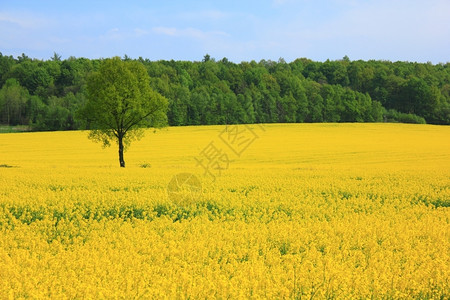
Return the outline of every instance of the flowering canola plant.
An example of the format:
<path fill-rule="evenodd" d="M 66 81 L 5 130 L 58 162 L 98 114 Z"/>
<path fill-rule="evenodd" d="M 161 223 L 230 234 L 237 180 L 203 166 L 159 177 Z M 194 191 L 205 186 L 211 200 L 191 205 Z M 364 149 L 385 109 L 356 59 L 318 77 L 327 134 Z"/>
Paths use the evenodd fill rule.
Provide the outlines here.
<path fill-rule="evenodd" d="M 236 155 L 218 139 L 225 126 L 173 127 L 156 132 L 148 131 L 144 139 L 133 144 L 126 154 L 128 168 L 117 167 L 115 149 L 104 149 L 86 139 L 87 132 L 61 132 L 0 134 L 0 299 L 41 298 L 140 298 L 144 299 L 165 298 L 232 298 L 272 299 L 329 298 L 345 299 L 362 298 L 447 298 L 450 294 L 450 126 L 387 124 L 267 124 L 262 130 L 255 125 L 248 126 L 258 133 L 245 150 Z M 168 196 L 167 185 L 179 173 L 194 174 L 201 182 L 201 191 L 187 201 L 177 202 Z M 213 179 L 195 160 L 212 141 L 228 157 L 227 168 L 221 168 Z"/>

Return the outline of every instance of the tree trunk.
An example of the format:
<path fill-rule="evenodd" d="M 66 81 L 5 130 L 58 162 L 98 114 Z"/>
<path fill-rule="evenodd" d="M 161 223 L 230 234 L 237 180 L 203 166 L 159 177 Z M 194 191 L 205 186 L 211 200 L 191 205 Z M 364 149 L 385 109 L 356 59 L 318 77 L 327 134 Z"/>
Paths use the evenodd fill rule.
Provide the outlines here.
<path fill-rule="evenodd" d="M 124 150 L 123 141 L 123 136 L 119 136 L 118 138 L 119 150 L 119 159 L 120 167 L 125 167 L 124 155 L 123 154 Z"/>

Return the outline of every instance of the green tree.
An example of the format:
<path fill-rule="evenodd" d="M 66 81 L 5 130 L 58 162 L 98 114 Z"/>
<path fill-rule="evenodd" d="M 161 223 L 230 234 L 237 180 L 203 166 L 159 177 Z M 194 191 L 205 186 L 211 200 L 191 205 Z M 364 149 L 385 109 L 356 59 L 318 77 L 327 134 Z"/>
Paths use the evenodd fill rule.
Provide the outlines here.
<path fill-rule="evenodd" d="M 327 60 L 327 61 L 323 63 L 320 67 L 320 71 L 326 78 L 328 83 L 333 84 L 338 84 L 344 86 L 348 86 L 349 84 L 348 72 L 343 62 L 333 61 L 331 61 Z"/>
<path fill-rule="evenodd" d="M 296 122 L 296 112 L 297 110 L 296 101 L 291 92 L 290 94 L 283 97 L 277 99 L 277 103 L 278 121 L 279 122 L 286 123 L 284 122 L 292 123 Z"/>
<path fill-rule="evenodd" d="M 243 109 L 243 118 L 242 122 L 247 124 L 251 124 L 255 122 L 255 120 L 256 116 L 252 99 L 249 93 L 245 93 L 247 94 L 240 94 L 237 96 L 237 100 L 240 104 Z"/>
<path fill-rule="evenodd" d="M 278 61 L 268 60 L 234 63 L 225 58 L 218 61 L 206 54 L 202 61 L 152 61 L 143 58 L 135 59 L 125 56 L 123 60 L 129 62 L 138 62 L 144 65 L 150 78 L 150 87 L 169 100 L 168 111 L 168 125 L 225 124 L 263 122 L 344 122 L 393 120 L 422 121 L 407 114 L 420 116 L 432 124 L 450 124 L 450 63 L 442 64 L 377 61 L 350 61 L 346 56 L 343 60 L 316 62 L 302 57 L 288 64 L 281 57 Z M 29 93 L 26 108 L 16 109 L 19 102 L 2 99 L 0 122 L 31 124 L 34 129 L 80 129 L 82 124 L 73 118 L 74 112 L 84 105 L 87 95 L 87 81 L 90 74 L 98 70 L 103 60 L 70 57 L 64 60 L 56 53 L 46 61 L 28 58 L 25 54 L 16 58 L 0 54 L 0 89 L 4 88 L 8 79 L 15 79 L 21 87 Z"/>
<path fill-rule="evenodd" d="M 16 62 L 12 56 L 4 56 L 0 51 L 0 85 L 1 87 L 4 83 L 9 77 L 7 75 L 12 67 L 14 66 Z"/>
<path fill-rule="evenodd" d="M 166 127 L 168 103 L 167 99 L 150 88 L 150 78 L 145 68 L 141 63 L 134 61 L 123 61 L 118 57 L 102 61 L 98 71 L 93 73 L 88 79 L 87 88 L 88 92 L 86 105 L 80 111 L 80 117 L 85 120 L 90 128 L 89 138 L 97 142 L 102 142 L 105 147 L 110 145 L 111 141 L 116 141 L 119 148 L 119 159 L 120 167 L 125 167 L 124 152 L 133 140 L 141 139 L 143 132 L 143 127 Z"/>
<path fill-rule="evenodd" d="M 54 52 L 53 56 L 51 58 L 52 61 L 59 62 L 61 61 L 61 55 L 57 54 L 59 53 Z"/>
<path fill-rule="evenodd" d="M 341 102 L 343 92 L 343 88 L 339 86 L 323 85 L 321 89 L 320 93 L 324 101 L 324 106 L 323 113 L 325 122 L 338 122 L 342 119 L 340 115 L 343 109 Z"/>
<path fill-rule="evenodd" d="M 324 108 L 322 95 L 321 97 L 320 92 L 321 85 L 316 82 L 309 80 L 305 82 L 306 86 L 305 88 L 309 106 L 308 109 L 309 114 L 306 119 L 307 122 L 323 122 L 323 108 Z"/>
<path fill-rule="evenodd" d="M 29 92 L 19 84 L 16 79 L 12 78 L 8 79 L 0 91 L 0 123 L 4 123 L 10 125 L 25 124 L 26 105 L 29 98 Z"/>
<path fill-rule="evenodd" d="M 44 105 L 41 109 L 34 125 L 34 129 L 43 130 L 66 130 L 70 129 L 70 111 L 63 105 L 64 99 L 53 96 L 47 99 L 48 105 Z"/>
<path fill-rule="evenodd" d="M 431 119 L 432 115 L 435 111 L 439 104 L 440 92 L 438 88 L 433 86 L 429 86 L 424 80 L 416 77 L 412 77 L 407 81 L 406 81 L 402 88 L 400 107 L 397 107 L 399 111 L 403 110 L 403 112 L 415 114 L 425 117 L 427 119 Z"/>

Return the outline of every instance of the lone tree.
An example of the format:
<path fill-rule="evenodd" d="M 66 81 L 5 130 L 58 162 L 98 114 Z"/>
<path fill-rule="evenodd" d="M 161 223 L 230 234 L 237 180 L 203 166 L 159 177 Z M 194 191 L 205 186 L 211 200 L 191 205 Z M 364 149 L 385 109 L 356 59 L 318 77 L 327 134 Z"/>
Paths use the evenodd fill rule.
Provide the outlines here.
<path fill-rule="evenodd" d="M 124 152 L 133 140 L 137 140 L 141 138 L 144 132 L 143 128 L 148 127 L 160 128 L 167 125 L 167 114 L 168 102 L 166 98 L 150 88 L 150 78 L 145 68 L 141 63 L 134 61 L 122 61 L 118 56 L 111 59 L 103 60 L 98 71 L 89 76 L 87 84 L 88 95 L 86 105 L 79 111 L 79 116 L 85 121 L 90 132 L 88 138 L 94 141 L 103 143 L 104 147 L 110 146 L 111 141 L 116 141 L 119 148 L 119 157 L 120 167 L 125 167 Z"/>

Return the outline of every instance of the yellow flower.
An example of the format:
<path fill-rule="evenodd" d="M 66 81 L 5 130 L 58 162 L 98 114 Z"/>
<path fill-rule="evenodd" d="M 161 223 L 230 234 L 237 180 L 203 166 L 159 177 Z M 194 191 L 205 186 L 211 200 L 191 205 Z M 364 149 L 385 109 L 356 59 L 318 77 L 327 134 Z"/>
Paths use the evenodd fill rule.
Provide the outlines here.
<path fill-rule="evenodd" d="M 223 126 L 177 127 L 150 134 L 129 149 L 127 169 L 117 168 L 115 149 L 104 150 L 87 140 L 85 132 L 69 132 L 0 134 L 0 163 L 15 167 L 0 169 L 0 298 L 76 298 L 97 299 L 116 298 L 173 299 L 204 298 L 261 299 L 310 297 L 347 299 L 364 298 L 442 298 L 449 294 L 450 232 L 449 228 L 450 128 L 445 126 L 386 124 L 269 124 L 262 127 L 251 125 L 257 136 L 239 156 L 224 141 Z M 229 166 L 213 179 L 195 160 L 211 142 L 230 157 Z M 188 198 L 172 198 L 166 188 L 173 177 L 181 173 L 193 174 L 201 183 L 201 192 L 191 193 L 190 186 L 185 186 Z M 152 167 L 141 168 L 144 161 Z"/>

